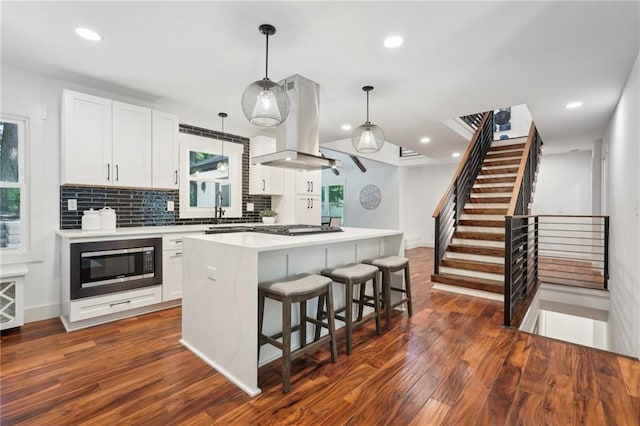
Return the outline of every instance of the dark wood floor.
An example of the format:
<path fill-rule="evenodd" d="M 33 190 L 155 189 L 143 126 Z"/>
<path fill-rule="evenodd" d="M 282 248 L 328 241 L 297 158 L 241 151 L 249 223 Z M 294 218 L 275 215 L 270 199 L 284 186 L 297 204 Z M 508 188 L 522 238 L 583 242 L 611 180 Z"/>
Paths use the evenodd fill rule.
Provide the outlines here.
<path fill-rule="evenodd" d="M 410 251 L 414 292 L 414 316 L 409 319 L 403 312 L 393 314 L 393 329 L 376 338 L 373 323 L 355 333 L 353 355 L 346 356 L 342 337 L 338 362 L 332 365 L 327 350 L 322 349 L 294 362 L 292 392 L 282 395 L 278 361 L 260 369 L 261 396 L 250 398 L 180 345 L 180 309 L 172 309 L 66 334 L 57 319 L 27 324 L 19 330 L 2 333 L 1 364 L 1 425 L 22 424 L 57 425 L 80 424 L 207 424 L 422 425 L 541 425 L 640 425 L 640 361 L 500 327 L 503 312 L 500 303 L 431 290 L 432 250 L 418 249 Z"/>

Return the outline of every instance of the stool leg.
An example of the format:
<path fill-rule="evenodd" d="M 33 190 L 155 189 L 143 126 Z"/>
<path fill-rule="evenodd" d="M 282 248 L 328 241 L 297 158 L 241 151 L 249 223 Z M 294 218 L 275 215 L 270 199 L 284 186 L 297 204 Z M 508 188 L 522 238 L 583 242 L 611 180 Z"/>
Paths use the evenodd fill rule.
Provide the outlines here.
<path fill-rule="evenodd" d="M 259 361 L 262 342 L 263 323 L 264 319 L 265 296 L 263 291 L 259 290 L 258 293 L 258 303 L 259 301 L 258 310 L 258 346 L 257 350 L 258 354 L 258 361 Z"/>
<path fill-rule="evenodd" d="M 375 314 L 376 328 L 376 332 L 379 336 L 381 333 L 381 325 L 380 302 L 380 292 L 378 286 L 378 272 L 376 272 L 373 278 L 373 290 L 374 306 Z"/>
<path fill-rule="evenodd" d="M 346 349 L 347 355 L 350 355 L 352 351 L 352 331 L 353 327 L 352 325 L 353 321 L 352 317 L 353 299 L 353 285 L 349 280 L 345 285 L 346 290 L 345 305 L 345 317 L 346 339 Z"/>
<path fill-rule="evenodd" d="M 282 324 L 283 328 L 282 341 L 283 349 L 282 347 L 283 355 L 282 372 L 283 380 L 283 392 L 286 393 L 290 391 L 291 359 L 291 304 L 290 299 L 286 298 L 282 302 Z"/>
<path fill-rule="evenodd" d="M 360 288 L 360 294 L 358 304 L 358 312 L 357 321 L 361 321 L 363 316 L 364 304 L 363 304 L 365 296 L 366 282 L 362 282 L 359 286 Z"/>
<path fill-rule="evenodd" d="M 391 330 L 391 273 L 388 268 L 384 268 L 382 274 L 383 278 L 382 279 L 383 295 L 385 306 L 385 317 L 386 329 Z"/>
<path fill-rule="evenodd" d="M 307 311 L 306 306 L 306 301 L 302 301 L 299 303 L 300 307 L 300 347 L 305 347 L 307 343 L 306 334 L 306 315 Z"/>
<path fill-rule="evenodd" d="M 317 312 L 316 317 L 317 321 L 321 321 L 323 317 L 323 311 L 325 302 L 325 296 L 322 295 L 318 297 Z M 320 338 L 322 326 L 316 324 L 315 327 L 315 332 L 314 341 L 316 341 Z"/>
<path fill-rule="evenodd" d="M 335 318 L 333 304 L 333 299 L 332 284 L 328 284 L 328 294 L 326 298 L 327 314 L 328 331 L 330 336 L 330 345 L 332 361 L 333 363 L 337 362 L 337 346 L 335 332 Z M 319 311 L 322 305 L 319 304 Z"/>
<path fill-rule="evenodd" d="M 409 265 L 408 262 L 404 271 L 405 284 L 405 288 L 407 297 L 408 316 L 412 316 L 412 296 L 411 292 L 410 273 Z"/>

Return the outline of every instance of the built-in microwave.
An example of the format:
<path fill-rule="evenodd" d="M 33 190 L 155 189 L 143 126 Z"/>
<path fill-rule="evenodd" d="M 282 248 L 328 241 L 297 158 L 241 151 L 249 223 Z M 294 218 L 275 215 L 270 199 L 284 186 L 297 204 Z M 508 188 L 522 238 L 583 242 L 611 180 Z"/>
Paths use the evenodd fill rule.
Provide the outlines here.
<path fill-rule="evenodd" d="M 70 244 L 70 271 L 71 283 L 70 296 L 72 300 L 111 293 L 148 286 L 158 285 L 162 283 L 162 238 L 134 239 Z"/>

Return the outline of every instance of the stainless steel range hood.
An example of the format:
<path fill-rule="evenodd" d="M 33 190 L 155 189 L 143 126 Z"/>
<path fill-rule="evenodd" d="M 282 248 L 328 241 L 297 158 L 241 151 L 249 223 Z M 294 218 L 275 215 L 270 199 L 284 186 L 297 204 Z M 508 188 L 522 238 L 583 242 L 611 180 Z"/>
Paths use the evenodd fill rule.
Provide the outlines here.
<path fill-rule="evenodd" d="M 285 122 L 279 126 L 276 141 L 276 152 L 252 158 L 252 164 L 260 164 L 270 166 L 303 170 L 314 170 L 341 167 L 341 161 L 327 158 L 322 155 L 319 150 L 319 84 L 296 74 L 277 83 L 285 88 L 290 100 L 290 112 Z"/>

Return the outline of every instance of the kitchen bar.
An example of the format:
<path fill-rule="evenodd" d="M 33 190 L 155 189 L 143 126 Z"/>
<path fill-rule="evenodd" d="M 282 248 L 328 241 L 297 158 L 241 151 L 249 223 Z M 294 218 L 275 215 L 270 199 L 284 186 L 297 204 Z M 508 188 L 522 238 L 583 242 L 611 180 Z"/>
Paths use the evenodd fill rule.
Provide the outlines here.
<path fill-rule="evenodd" d="M 323 268 L 338 266 L 380 256 L 401 254 L 403 250 L 403 235 L 401 231 L 354 228 L 343 228 L 344 232 L 291 236 L 244 232 L 188 236 L 184 240 L 183 296 L 182 313 L 182 344 L 253 397 L 261 392 L 258 386 L 258 367 L 279 357 L 281 353 L 269 345 L 262 347 L 260 360 L 257 359 L 257 286 L 259 282 L 279 279 L 302 273 L 319 273 Z M 265 309 L 264 329 L 266 333 L 280 331 L 281 313 L 279 305 L 268 302 Z M 334 291 L 335 306 L 344 306 L 344 295 L 339 291 Z M 292 340 L 293 347 L 299 346 L 296 335 Z M 310 305 L 307 312 L 313 312 L 316 307 Z M 297 313 L 294 312 L 293 322 L 297 322 Z"/>

